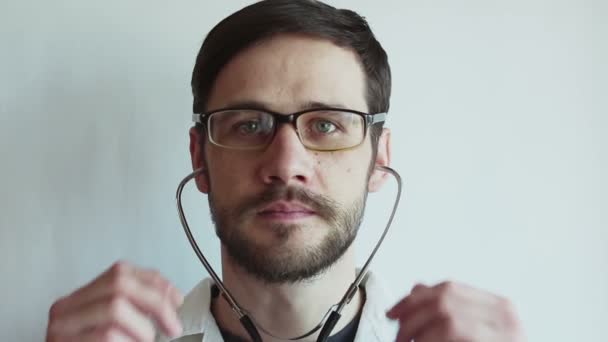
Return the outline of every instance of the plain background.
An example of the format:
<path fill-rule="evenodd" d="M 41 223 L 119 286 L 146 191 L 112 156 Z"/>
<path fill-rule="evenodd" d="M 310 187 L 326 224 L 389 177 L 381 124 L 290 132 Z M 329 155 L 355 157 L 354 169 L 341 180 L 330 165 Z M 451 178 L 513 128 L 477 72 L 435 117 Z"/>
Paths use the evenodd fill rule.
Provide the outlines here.
<path fill-rule="evenodd" d="M 531 341 L 608 341 L 608 327 L 607 132 L 606 1 L 361 1 L 330 1 L 331 5 L 353 8 L 366 16 L 389 55 L 395 81 L 389 123 L 393 131 L 393 165 L 406 179 L 406 192 L 391 232 L 373 266 L 395 292 L 395 300 L 406 294 L 416 281 L 432 283 L 451 278 L 508 296 L 516 304 Z M 158 269 L 185 292 L 206 275 L 184 237 L 174 206 L 175 186 L 190 169 L 187 139 L 191 111 L 190 74 L 201 42 L 214 23 L 251 1 L 2 1 L 0 11 L 0 341 L 42 341 L 51 302 L 93 278 L 118 258 Z M 383 226 L 395 184 L 389 182 L 385 192 L 371 196 L 358 245 L 361 261 Z M 189 188 L 186 192 L 190 218 L 213 263 L 218 265 L 218 244 L 209 220 L 206 198 Z"/>

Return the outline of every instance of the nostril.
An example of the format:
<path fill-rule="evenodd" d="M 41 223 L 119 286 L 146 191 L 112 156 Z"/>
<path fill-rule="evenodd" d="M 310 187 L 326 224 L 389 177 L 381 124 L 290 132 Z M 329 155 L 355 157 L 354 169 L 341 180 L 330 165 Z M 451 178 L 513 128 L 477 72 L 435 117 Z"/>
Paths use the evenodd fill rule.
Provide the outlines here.
<path fill-rule="evenodd" d="M 284 185 L 289 184 L 293 182 L 302 183 L 306 183 L 308 179 L 306 175 L 299 174 L 295 174 L 291 173 L 282 174 L 278 173 L 272 174 L 268 174 L 263 178 L 265 184 L 270 185 Z"/>
<path fill-rule="evenodd" d="M 268 175 L 265 179 L 265 183 L 268 185 L 282 185 L 286 184 L 286 181 L 282 179 L 283 178 L 278 175 Z"/>

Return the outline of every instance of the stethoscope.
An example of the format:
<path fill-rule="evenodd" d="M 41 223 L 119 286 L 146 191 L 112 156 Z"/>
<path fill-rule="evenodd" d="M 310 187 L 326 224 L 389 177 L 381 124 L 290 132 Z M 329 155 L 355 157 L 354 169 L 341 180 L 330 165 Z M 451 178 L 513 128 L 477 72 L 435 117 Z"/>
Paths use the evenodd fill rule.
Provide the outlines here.
<path fill-rule="evenodd" d="M 254 321 L 244 309 L 239 306 L 239 305 L 213 269 L 201 251 L 188 225 L 183 209 L 181 201 L 181 197 L 184 186 L 191 180 L 203 172 L 205 169 L 197 169 L 185 177 L 178 185 L 176 195 L 177 208 L 181 223 L 184 229 L 186 235 L 194 251 L 201 262 L 232 309 L 239 317 L 240 322 L 250 336 L 253 342 L 263 342 L 259 333 L 258 328 L 268 335 L 278 339 L 295 341 L 308 337 L 321 329 L 316 342 L 325 342 L 334 328 L 341 316 L 342 311 L 355 295 L 362 281 L 365 277 L 372 260 L 387 234 L 392 222 L 401 197 L 402 183 L 400 175 L 394 170 L 388 167 L 381 166 L 377 166 L 376 169 L 382 171 L 387 172 L 394 176 L 398 186 L 396 198 L 387 224 L 381 236 L 367 260 L 354 281 L 350 286 L 340 301 L 340 302 L 331 306 L 318 325 L 304 335 L 288 338 L 275 336 Z"/>

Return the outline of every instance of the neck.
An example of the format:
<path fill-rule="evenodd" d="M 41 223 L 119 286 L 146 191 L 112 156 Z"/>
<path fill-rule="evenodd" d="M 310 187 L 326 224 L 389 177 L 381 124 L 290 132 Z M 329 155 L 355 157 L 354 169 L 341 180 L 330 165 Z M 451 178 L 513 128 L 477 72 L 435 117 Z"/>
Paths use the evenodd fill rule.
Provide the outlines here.
<path fill-rule="evenodd" d="M 356 276 L 353 246 L 333 265 L 325 272 L 312 279 L 294 284 L 270 284 L 266 283 L 248 273 L 235 263 L 233 259 L 222 248 L 222 260 L 223 280 L 224 284 L 240 305 L 258 325 L 258 329 L 264 341 L 285 341 L 273 338 L 260 330 L 259 326 L 279 337 L 290 338 L 305 334 L 318 325 L 331 306 L 339 302 Z M 214 302 L 212 306 L 213 315 L 220 326 L 234 334 L 241 336 L 249 340 L 249 336 L 238 320 L 237 316 L 226 301 L 220 295 Z M 363 304 L 359 293 L 341 312 L 342 317 L 334 329 L 334 333 L 339 331 L 355 317 Z M 318 333 L 301 341 L 315 341 Z"/>

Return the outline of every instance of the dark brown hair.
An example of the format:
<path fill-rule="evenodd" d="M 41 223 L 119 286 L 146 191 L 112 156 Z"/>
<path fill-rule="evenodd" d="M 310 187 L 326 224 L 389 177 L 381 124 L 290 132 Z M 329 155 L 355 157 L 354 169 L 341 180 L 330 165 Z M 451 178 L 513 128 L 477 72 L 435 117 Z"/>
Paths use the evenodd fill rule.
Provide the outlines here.
<path fill-rule="evenodd" d="M 351 10 L 337 9 L 319 1 L 309 0 L 264 0 L 245 7 L 224 19 L 209 32 L 198 54 L 192 75 L 193 109 L 194 113 L 201 113 L 207 110 L 206 105 L 216 77 L 224 66 L 239 53 L 253 44 L 281 33 L 304 34 L 329 40 L 339 46 L 351 49 L 358 55 L 366 77 L 366 100 L 370 113 L 388 112 L 391 87 L 391 75 L 386 53 L 374 35 L 365 19 Z M 372 144 L 375 154 L 378 138 L 382 129 L 382 124 L 376 124 L 371 128 Z"/>

